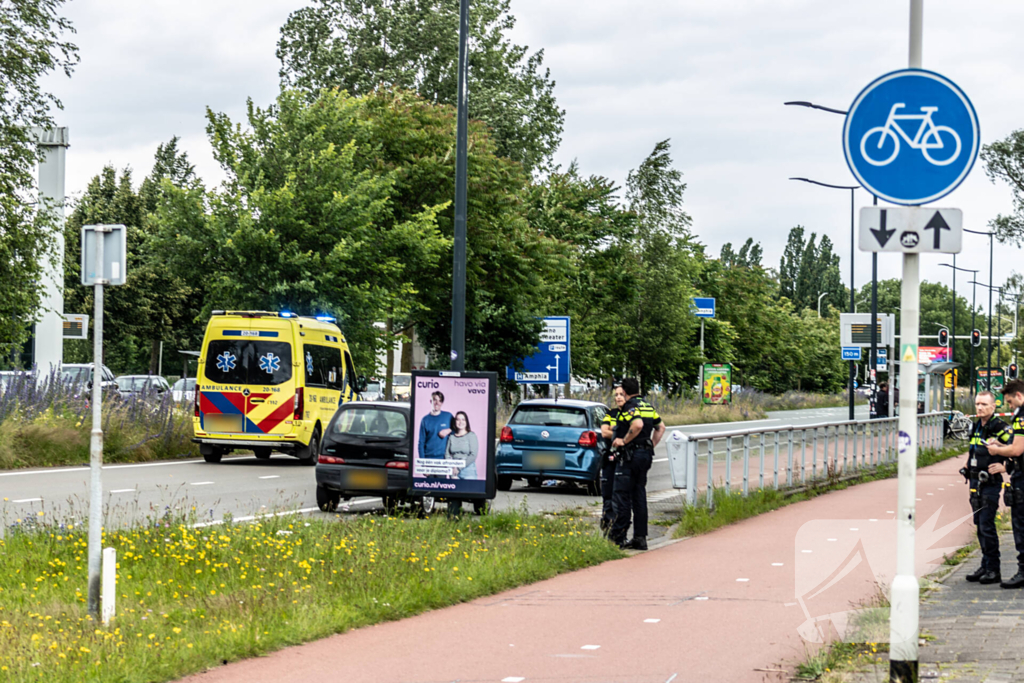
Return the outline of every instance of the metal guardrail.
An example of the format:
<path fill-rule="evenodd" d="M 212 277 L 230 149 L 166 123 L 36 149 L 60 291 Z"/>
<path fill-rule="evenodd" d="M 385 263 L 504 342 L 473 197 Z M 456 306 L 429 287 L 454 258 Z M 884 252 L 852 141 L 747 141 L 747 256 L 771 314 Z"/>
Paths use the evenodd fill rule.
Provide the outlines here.
<path fill-rule="evenodd" d="M 719 488 L 741 488 L 743 496 L 749 495 L 752 476 L 756 476 L 757 488 L 765 488 L 766 478 L 776 490 L 784 483 L 786 487 L 818 481 L 896 461 L 898 452 L 898 417 L 876 419 L 851 420 L 804 425 L 788 425 L 705 434 L 689 434 L 674 429 L 667 440 L 673 488 L 686 489 L 685 499 L 688 505 L 696 504 L 700 469 L 703 462 L 706 500 L 711 505 L 716 479 L 721 482 Z M 918 415 L 919 449 L 942 447 L 943 421 L 949 412 L 933 412 Z M 733 477 L 734 459 L 742 469 L 742 476 L 738 480 Z M 751 458 L 757 471 L 752 474 Z M 770 461 L 766 471 L 766 457 Z"/>

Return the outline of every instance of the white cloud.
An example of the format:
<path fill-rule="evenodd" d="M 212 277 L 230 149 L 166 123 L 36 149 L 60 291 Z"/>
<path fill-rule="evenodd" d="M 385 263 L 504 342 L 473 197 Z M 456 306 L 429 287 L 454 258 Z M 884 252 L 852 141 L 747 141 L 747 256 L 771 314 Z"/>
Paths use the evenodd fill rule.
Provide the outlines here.
<path fill-rule="evenodd" d="M 689 185 L 686 200 L 698 235 L 716 252 L 725 241 L 761 240 L 768 265 L 777 265 L 789 228 L 797 224 L 830 236 L 843 258 L 844 282 L 848 279 L 849 194 L 786 180 L 793 175 L 839 184 L 853 184 L 840 149 L 841 116 L 782 105 L 785 100 L 810 100 L 844 110 L 863 86 L 879 74 L 906 66 L 908 2 L 865 0 L 856 3 L 803 0 L 650 0 L 638 3 L 621 0 L 513 0 L 512 10 L 519 21 L 513 39 L 544 51 L 567 116 L 559 162 L 578 159 L 584 172 L 606 175 L 621 183 L 659 139 L 672 138 L 674 158 Z M 274 54 L 281 24 L 302 0 L 147 1 L 111 0 L 101 3 L 72 3 L 66 8 L 77 29 L 82 62 L 71 80 L 54 76 L 46 82 L 67 105 L 57 120 L 71 129 L 67 186 L 78 193 L 104 163 L 133 166 L 137 179 L 149 171 L 156 145 L 177 134 L 207 182 L 222 178 L 205 137 L 205 106 L 242 121 L 247 96 L 264 106 L 277 94 L 279 64 Z M 929 0 L 925 9 L 924 66 L 954 79 L 971 96 L 981 120 L 983 142 L 994 142 L 1024 125 L 1024 54 L 1018 28 L 1024 24 L 1024 3 L 1010 2 L 965 3 L 954 0 Z M 983 229 L 992 217 L 1010 209 L 1009 189 L 989 183 L 979 164 L 963 186 L 939 204 L 964 208 L 966 226 Z M 984 238 L 971 237 L 957 264 L 988 271 L 988 244 Z M 1018 249 L 997 249 L 996 282 L 1013 270 Z M 949 282 L 949 270 L 937 267 L 940 257 L 925 257 L 923 277 Z M 879 260 L 881 277 L 899 277 L 899 257 L 885 254 Z M 857 252 L 857 284 L 870 278 L 870 258 Z M 858 193 L 857 206 L 870 203 L 865 193 Z"/>

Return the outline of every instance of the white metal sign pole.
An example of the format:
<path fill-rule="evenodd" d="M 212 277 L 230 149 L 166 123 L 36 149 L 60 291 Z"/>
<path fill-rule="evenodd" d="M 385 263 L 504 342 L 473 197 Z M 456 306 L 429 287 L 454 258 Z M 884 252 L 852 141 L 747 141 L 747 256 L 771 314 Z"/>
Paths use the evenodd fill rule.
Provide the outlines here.
<path fill-rule="evenodd" d="M 92 381 L 92 426 L 90 446 L 90 472 L 91 476 L 89 518 L 88 557 L 88 612 L 97 623 L 100 618 L 101 563 L 102 541 L 102 492 L 101 475 L 103 440 L 101 413 L 102 404 L 103 360 L 103 299 L 105 279 L 104 254 L 104 236 L 112 230 L 107 226 L 95 226 L 94 231 L 96 256 L 93 281 L 95 306 L 94 319 L 94 351 Z"/>
<path fill-rule="evenodd" d="M 916 683 L 918 679 L 919 587 L 915 569 L 916 473 L 918 438 L 916 395 L 918 366 L 917 351 L 919 328 L 919 254 L 904 253 L 901 294 L 900 349 L 900 393 L 897 524 L 897 567 L 891 590 L 890 639 L 890 682 Z M 923 0 L 910 0 L 909 68 L 922 68 L 922 50 Z"/>

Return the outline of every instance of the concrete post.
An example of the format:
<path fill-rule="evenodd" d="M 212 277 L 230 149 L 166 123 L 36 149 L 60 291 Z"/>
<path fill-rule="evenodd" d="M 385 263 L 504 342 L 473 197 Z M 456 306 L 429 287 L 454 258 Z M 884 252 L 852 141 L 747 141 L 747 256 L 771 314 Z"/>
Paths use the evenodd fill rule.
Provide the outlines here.
<path fill-rule="evenodd" d="M 33 337 L 33 360 L 40 374 L 47 374 L 63 361 L 63 315 L 64 311 L 63 286 L 64 239 L 63 235 L 65 188 L 65 158 L 69 140 L 68 128 L 60 127 L 52 129 L 33 128 L 33 132 L 44 156 L 38 167 L 38 181 L 40 202 L 54 215 L 55 224 L 52 242 L 55 258 L 53 265 L 47 264 L 43 272 L 41 305 L 43 310 L 40 319 L 36 324 Z"/>

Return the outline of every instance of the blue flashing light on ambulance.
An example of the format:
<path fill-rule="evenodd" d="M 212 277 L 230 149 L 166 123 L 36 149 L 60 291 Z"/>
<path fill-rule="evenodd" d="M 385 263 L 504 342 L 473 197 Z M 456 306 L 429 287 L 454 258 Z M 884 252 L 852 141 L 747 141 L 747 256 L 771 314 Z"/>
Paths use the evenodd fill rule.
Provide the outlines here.
<path fill-rule="evenodd" d="M 266 459 L 275 451 L 296 457 L 308 465 L 316 465 L 322 435 L 339 405 L 357 398 L 358 384 L 348 344 L 333 318 L 300 316 L 288 311 L 214 311 L 206 329 L 199 361 L 193 419 L 194 441 L 207 462 L 215 463 L 235 449 L 252 450 L 257 458 Z"/>

